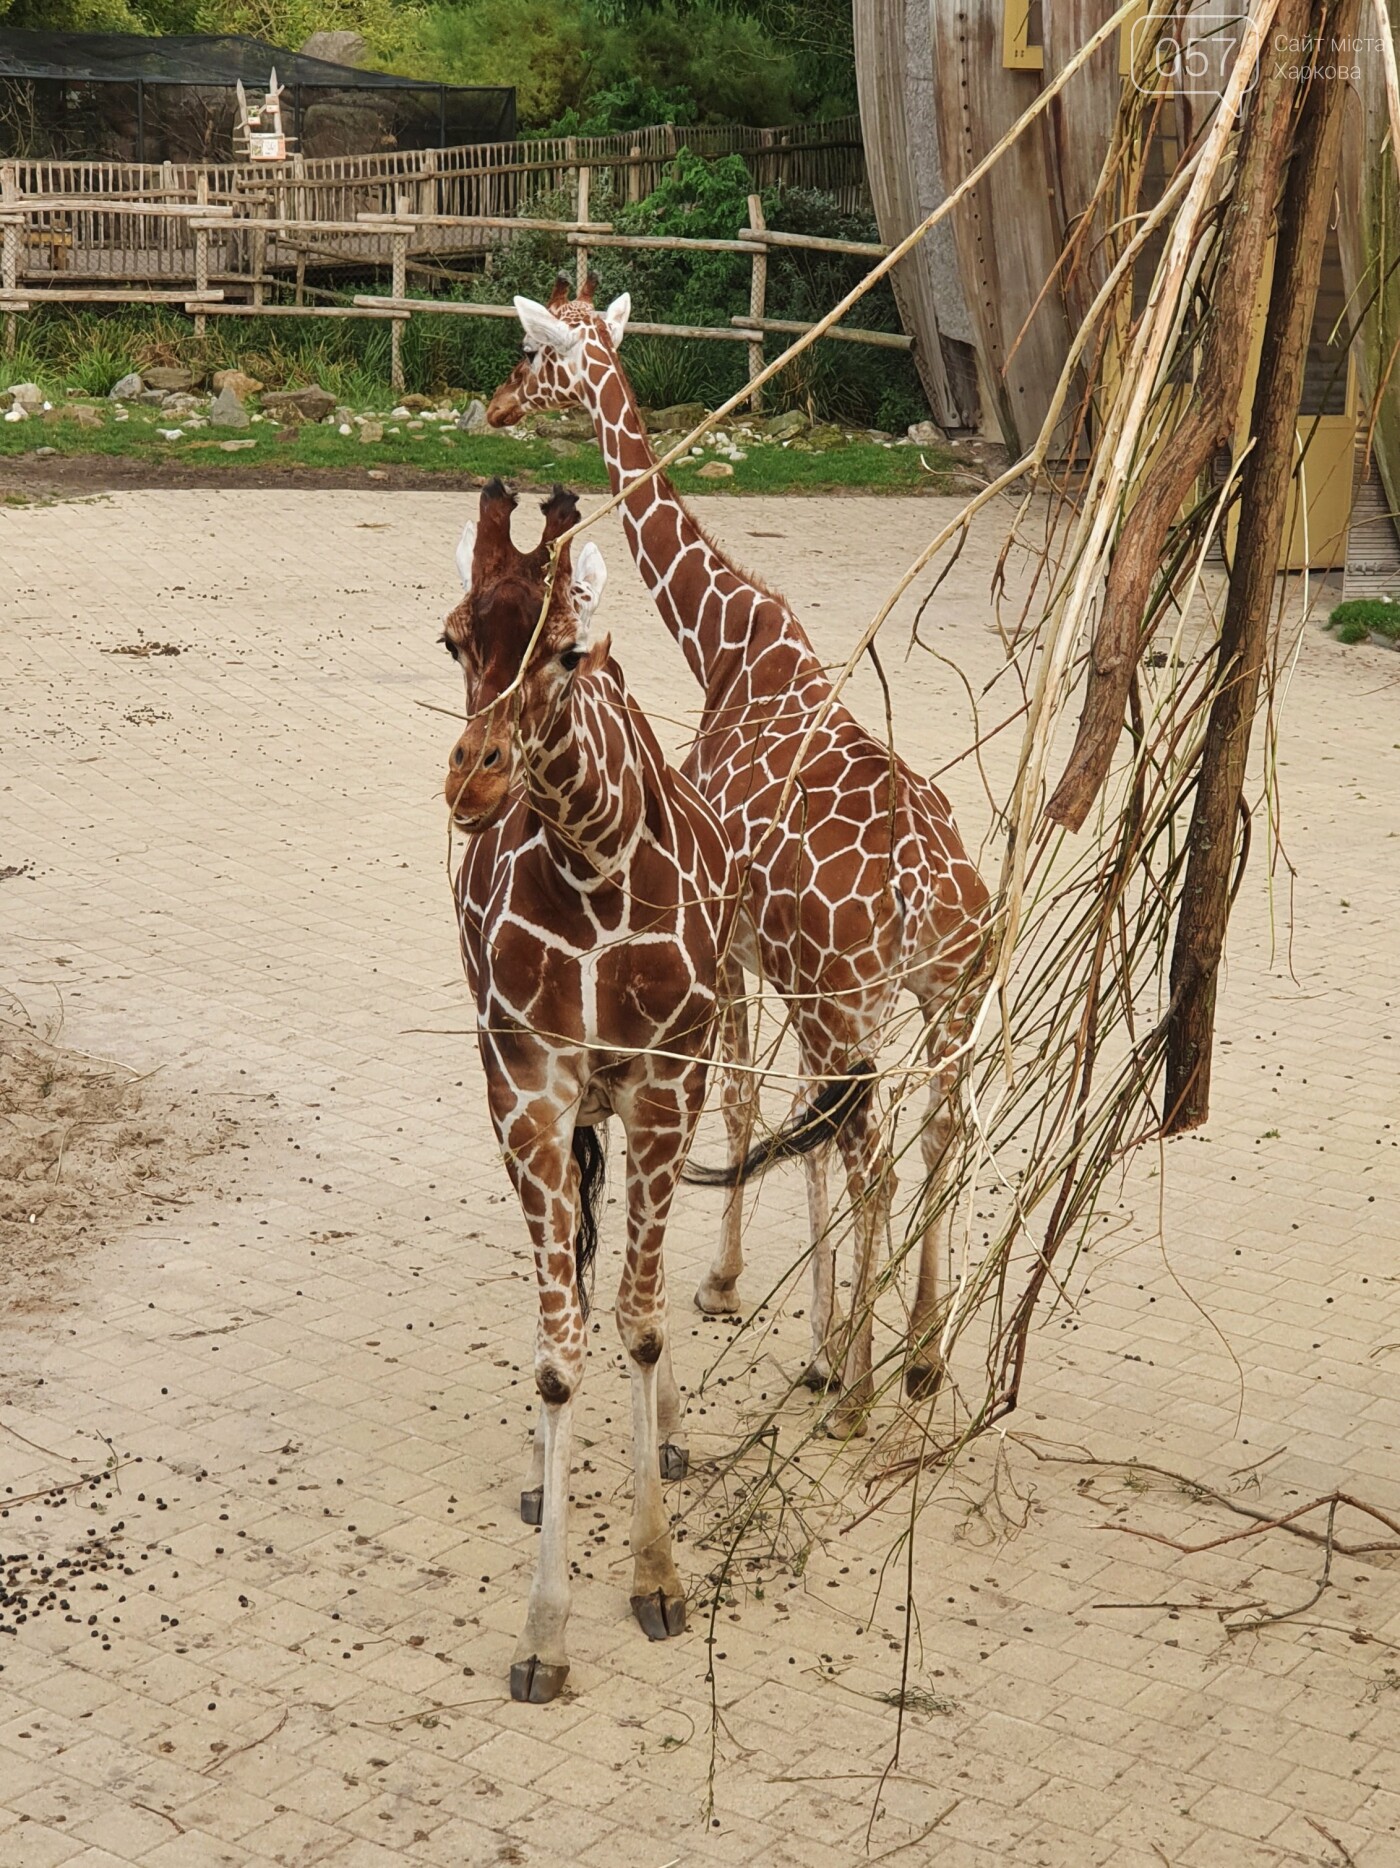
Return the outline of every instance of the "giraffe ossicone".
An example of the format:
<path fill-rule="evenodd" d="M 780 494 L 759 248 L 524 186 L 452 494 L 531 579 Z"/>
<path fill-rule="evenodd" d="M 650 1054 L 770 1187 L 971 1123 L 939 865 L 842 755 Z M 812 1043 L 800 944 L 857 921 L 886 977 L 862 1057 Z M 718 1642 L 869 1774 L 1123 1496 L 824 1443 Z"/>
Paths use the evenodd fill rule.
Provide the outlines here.
<path fill-rule="evenodd" d="M 943 1191 L 961 1125 L 972 980 L 985 945 L 988 894 L 961 841 L 947 797 L 862 727 L 839 701 L 810 641 L 784 599 L 741 570 L 712 542 L 663 474 L 640 479 L 657 462 L 617 349 L 630 304 L 597 311 L 591 278 L 576 298 L 562 274 L 546 307 L 518 299 L 525 353 L 487 407 L 491 426 L 510 426 L 530 411 L 583 405 L 592 417 L 635 564 L 705 696 L 700 728 L 682 769 L 714 808 L 741 863 L 744 905 L 719 975 L 727 1070 L 721 1096 L 730 1153 L 718 1254 L 696 1297 L 705 1312 L 735 1311 L 742 1262 L 742 1181 L 770 1155 L 752 1145 L 759 1112 L 749 1044 L 743 973 L 753 974 L 785 996 L 806 1082 L 793 1124 L 813 1144 L 806 1153 L 813 1296 L 809 1386 L 842 1388 L 832 1419 L 837 1432 L 862 1432 L 874 1395 L 872 1306 L 878 1257 L 887 1246 L 896 1178 L 869 1078 L 901 991 L 912 991 L 923 1017 L 932 1097 L 919 1137 L 924 1168 L 917 1277 L 906 1343 L 905 1390 L 912 1399 L 934 1393 L 941 1375 L 939 1270 L 951 1226 Z M 833 1144 L 843 1157 L 855 1247 L 851 1305 L 844 1321 L 836 1297 L 834 1229 L 824 1171 Z M 821 1123 L 822 1101 L 833 1084 L 840 1092 Z"/>

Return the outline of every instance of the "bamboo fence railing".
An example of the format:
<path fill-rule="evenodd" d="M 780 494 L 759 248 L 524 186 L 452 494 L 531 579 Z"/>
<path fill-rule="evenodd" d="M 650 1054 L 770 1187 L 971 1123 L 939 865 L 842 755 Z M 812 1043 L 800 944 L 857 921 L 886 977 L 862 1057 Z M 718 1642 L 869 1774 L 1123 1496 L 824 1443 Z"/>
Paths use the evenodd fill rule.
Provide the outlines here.
<path fill-rule="evenodd" d="M 36 194 L 20 189 L 14 165 L 0 166 L 0 310 L 5 316 L 6 349 L 13 352 L 22 315 L 53 304 L 167 304 L 185 309 L 201 335 L 210 316 L 384 319 L 391 327 L 391 386 L 402 389 L 401 331 L 413 315 L 513 318 L 511 305 L 408 295 L 408 277 L 414 255 L 440 254 L 444 237 L 476 244 L 530 228 L 561 234 L 576 251 L 578 279 L 584 280 L 592 248 L 728 251 L 748 256 L 752 265 L 749 310 L 715 327 L 632 322 L 636 334 L 746 344 L 751 381 L 764 370 L 764 335 L 802 333 L 812 326 L 766 315 L 767 261 L 773 246 L 880 258 L 882 246 L 767 230 L 759 193 L 749 195 L 747 224 L 730 239 L 635 236 L 617 233 L 610 222 L 588 220 L 590 168 L 580 164 L 573 183 L 577 218 L 556 220 L 421 212 L 400 195 L 394 211 L 366 210 L 342 219 L 298 216 L 295 189 L 286 212 L 247 213 L 233 203 L 209 199 L 201 176 L 195 198 Z M 68 270 L 64 246 L 88 236 L 95 222 L 116 252 L 125 250 L 155 227 L 166 264 L 158 275 L 94 275 Z M 351 305 L 306 301 L 307 268 L 351 263 L 389 265 L 390 292 L 354 294 Z M 822 335 L 849 343 L 908 350 L 913 340 L 899 332 L 835 327 Z M 32 263 L 36 249 L 45 255 L 42 267 Z M 292 302 L 275 297 L 291 288 Z"/>
<path fill-rule="evenodd" d="M 371 216 L 411 217 L 414 227 L 434 236 L 421 250 L 443 257 L 487 249 L 529 223 L 520 212 L 540 196 L 562 195 L 575 205 L 575 218 L 586 222 L 589 179 L 608 173 L 616 199 L 632 202 L 651 192 L 682 147 L 707 157 L 741 154 L 757 189 L 780 183 L 823 190 L 852 212 L 868 205 L 859 121 L 850 117 L 781 129 L 662 125 L 614 136 L 558 138 L 266 163 L 157 165 L 15 159 L 0 168 L 5 201 L 47 206 L 47 218 L 30 220 L 20 259 L 21 280 L 63 271 L 71 282 L 119 278 L 131 286 L 176 281 L 192 269 L 188 221 L 153 211 L 132 215 L 133 203 L 230 209 L 235 217 L 343 227 Z M 342 257 L 345 264 L 388 259 L 389 251 L 375 230 L 357 230 Z M 274 242 L 263 256 L 265 269 L 296 266 L 296 255 L 281 256 Z"/>

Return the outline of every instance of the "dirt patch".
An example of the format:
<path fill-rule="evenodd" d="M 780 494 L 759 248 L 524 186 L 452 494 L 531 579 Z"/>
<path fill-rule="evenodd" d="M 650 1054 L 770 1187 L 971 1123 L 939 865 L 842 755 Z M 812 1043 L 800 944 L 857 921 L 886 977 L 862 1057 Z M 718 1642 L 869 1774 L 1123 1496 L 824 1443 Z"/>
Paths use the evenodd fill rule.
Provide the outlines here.
<path fill-rule="evenodd" d="M 92 454 L 42 458 L 12 457 L 0 463 L 0 497 L 13 503 L 33 499 L 80 496 L 115 491 L 217 488 L 310 490 L 447 491 L 480 488 L 484 476 L 443 470 L 431 471 L 404 465 L 377 465 L 373 468 L 317 468 L 291 464 L 201 465 Z"/>
<path fill-rule="evenodd" d="M 189 1098 L 175 1095 L 157 1076 L 142 1078 L 117 1064 L 66 1047 L 11 1000 L 0 1013 L 0 1313 L 33 1313 L 60 1305 L 83 1256 L 117 1230 L 161 1208 L 181 1205 L 210 1178 L 214 1158 L 241 1144 L 241 1124 L 215 1107 L 192 1113 Z"/>

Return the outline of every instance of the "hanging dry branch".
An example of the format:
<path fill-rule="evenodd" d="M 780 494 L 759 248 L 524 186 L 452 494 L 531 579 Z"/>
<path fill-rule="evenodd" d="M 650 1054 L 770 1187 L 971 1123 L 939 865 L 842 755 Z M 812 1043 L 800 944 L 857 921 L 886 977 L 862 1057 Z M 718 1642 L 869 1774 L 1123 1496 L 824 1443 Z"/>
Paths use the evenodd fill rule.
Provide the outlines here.
<path fill-rule="evenodd" d="M 1167 1051 L 1165 1133 L 1176 1134 L 1200 1125 L 1208 1115 L 1217 977 L 1225 936 L 1245 771 L 1267 645 L 1268 621 L 1288 509 L 1304 371 L 1340 149 L 1345 86 L 1318 76 L 1307 87 L 1300 115 L 1297 143 L 1281 205 L 1275 267 L 1251 418 L 1254 448 L 1243 469 L 1240 531 L 1219 646 L 1219 689 L 1210 715 L 1189 837 L 1190 850 L 1171 965 L 1172 1008 Z M 1360 0 L 1340 0 L 1335 9 L 1319 6 L 1314 25 L 1313 56 L 1320 69 L 1341 62 L 1336 44 L 1356 39 Z"/>
<path fill-rule="evenodd" d="M 1242 134 L 1238 171 L 1225 213 L 1214 266 L 1202 367 L 1182 418 L 1143 477 L 1142 487 L 1126 518 L 1109 571 L 1090 658 L 1085 699 L 1075 744 L 1046 812 L 1048 819 L 1077 832 L 1102 788 L 1123 729 L 1129 686 L 1143 646 L 1143 623 L 1169 531 L 1214 453 L 1233 439 L 1272 217 L 1260 207 L 1277 199 L 1292 136 L 1296 85 L 1268 69 L 1262 74 Z M 1278 37 L 1300 39 L 1309 19 L 1310 0 L 1282 0 L 1272 24 Z"/>

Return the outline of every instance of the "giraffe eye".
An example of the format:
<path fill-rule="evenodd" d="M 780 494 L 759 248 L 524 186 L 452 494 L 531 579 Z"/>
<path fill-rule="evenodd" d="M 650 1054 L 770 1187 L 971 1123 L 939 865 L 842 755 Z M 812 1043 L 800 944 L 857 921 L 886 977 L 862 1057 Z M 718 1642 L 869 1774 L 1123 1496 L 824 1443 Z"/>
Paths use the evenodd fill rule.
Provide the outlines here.
<path fill-rule="evenodd" d="M 561 665 L 567 672 L 572 672 L 584 661 L 587 651 L 583 648 L 576 645 L 563 650 L 558 658 Z"/>

